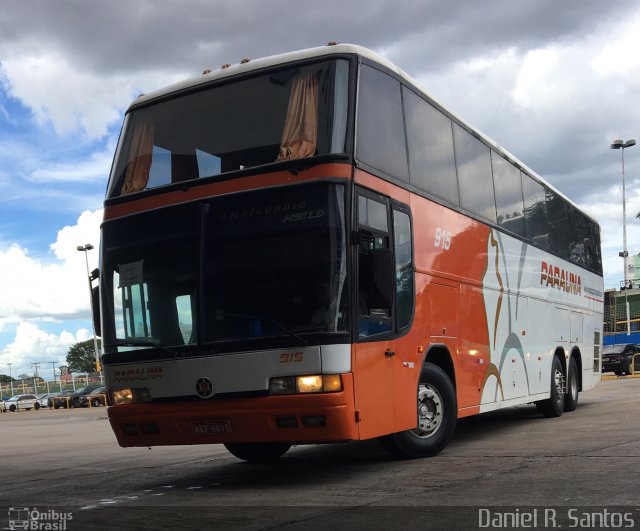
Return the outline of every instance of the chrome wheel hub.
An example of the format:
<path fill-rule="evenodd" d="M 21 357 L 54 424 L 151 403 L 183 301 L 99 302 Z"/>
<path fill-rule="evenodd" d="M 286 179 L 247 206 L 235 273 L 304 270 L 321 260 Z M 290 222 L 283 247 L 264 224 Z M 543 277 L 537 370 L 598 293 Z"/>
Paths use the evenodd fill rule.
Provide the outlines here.
<path fill-rule="evenodd" d="M 444 409 L 442 397 L 436 388 L 428 384 L 420 383 L 418 391 L 417 409 L 418 415 L 418 425 L 416 429 L 411 432 L 421 438 L 427 438 L 433 436 L 440 428 L 442 424 Z"/>

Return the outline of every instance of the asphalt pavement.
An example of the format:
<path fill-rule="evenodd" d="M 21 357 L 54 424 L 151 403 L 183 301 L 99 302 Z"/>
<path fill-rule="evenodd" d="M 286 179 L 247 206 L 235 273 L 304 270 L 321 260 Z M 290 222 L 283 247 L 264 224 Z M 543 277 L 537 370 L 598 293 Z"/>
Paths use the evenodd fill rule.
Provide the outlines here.
<path fill-rule="evenodd" d="M 253 465 L 235 459 L 221 446 L 119 448 L 109 426 L 105 408 L 30 411 L 0 414 L 1 467 L 0 480 L 0 528 L 8 529 L 20 522 L 59 525 L 48 529 L 276 529 L 280 530 L 345 529 L 451 529 L 640 528 L 640 378 L 623 377 L 603 380 L 596 388 L 580 395 L 578 410 L 556 419 L 543 419 L 531 404 L 461 420 L 451 444 L 439 457 L 401 462 L 389 456 L 376 441 L 295 447 L 276 463 Z"/>

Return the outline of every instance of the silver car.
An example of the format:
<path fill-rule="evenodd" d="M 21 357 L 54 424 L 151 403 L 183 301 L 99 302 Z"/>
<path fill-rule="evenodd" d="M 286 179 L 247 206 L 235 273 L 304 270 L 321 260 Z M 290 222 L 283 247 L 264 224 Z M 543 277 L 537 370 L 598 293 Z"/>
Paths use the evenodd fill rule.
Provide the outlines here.
<path fill-rule="evenodd" d="M 21 409 L 28 410 L 32 409 L 37 410 L 40 408 L 40 404 L 38 401 L 36 396 L 32 394 L 24 394 L 20 395 L 15 395 L 10 398 L 2 403 L 2 411 L 4 412 L 8 411 L 13 412 L 17 411 Z"/>

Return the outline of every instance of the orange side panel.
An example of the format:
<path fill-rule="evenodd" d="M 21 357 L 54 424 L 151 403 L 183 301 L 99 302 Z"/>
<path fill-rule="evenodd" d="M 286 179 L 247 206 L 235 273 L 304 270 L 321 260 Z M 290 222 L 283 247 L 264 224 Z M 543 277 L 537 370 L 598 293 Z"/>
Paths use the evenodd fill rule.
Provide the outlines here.
<path fill-rule="evenodd" d="M 390 341 L 354 344 L 354 364 L 355 406 L 359 416 L 358 430 L 360 439 L 366 439 L 393 432 L 394 394 L 394 361 L 393 356 L 388 356 L 384 353 L 393 349 Z"/>
<path fill-rule="evenodd" d="M 407 336 L 398 340 L 396 350 L 404 355 L 412 354 L 421 345 L 426 352 L 432 343 L 444 344 L 451 354 L 454 365 L 459 412 L 460 417 L 479 412 L 483 381 L 489 362 L 489 334 L 482 290 L 482 282 L 487 266 L 487 250 L 490 228 L 485 225 L 423 197 L 416 195 L 361 170 L 355 170 L 355 182 L 411 205 L 414 229 L 414 252 L 416 271 L 416 312 L 412 329 Z M 409 360 L 400 360 L 397 371 L 394 395 L 396 400 L 395 415 L 395 432 L 415 416 L 415 391 L 418 374 L 404 371 Z"/>

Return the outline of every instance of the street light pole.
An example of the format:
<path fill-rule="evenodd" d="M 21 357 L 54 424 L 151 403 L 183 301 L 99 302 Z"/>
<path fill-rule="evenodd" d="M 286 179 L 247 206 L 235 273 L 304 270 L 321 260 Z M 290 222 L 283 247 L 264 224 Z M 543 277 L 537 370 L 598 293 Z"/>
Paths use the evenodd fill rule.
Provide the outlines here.
<path fill-rule="evenodd" d="M 637 145 L 635 139 L 630 139 L 626 141 L 615 139 L 611 145 L 611 149 L 621 149 L 622 175 L 622 187 L 623 209 L 623 252 L 618 254 L 623 258 L 624 274 L 624 285 L 625 289 L 629 288 L 628 273 L 628 254 L 627 243 L 626 220 L 626 201 L 624 161 L 624 149 Z"/>
<path fill-rule="evenodd" d="M 12 363 L 7 363 L 7 364 L 9 368 L 10 386 L 11 390 L 11 396 L 14 396 L 13 380 L 12 375 L 11 367 Z"/>
<path fill-rule="evenodd" d="M 94 247 L 92 244 L 88 243 L 83 246 L 77 246 L 77 250 L 85 253 L 85 259 L 89 291 L 90 299 L 90 304 L 92 323 L 93 337 L 94 347 L 96 366 L 96 370 L 100 369 L 100 373 L 102 372 L 100 366 L 99 353 L 96 334 L 95 325 L 92 297 L 92 291 L 91 276 L 88 263 L 88 256 L 87 252 L 93 249 Z"/>

